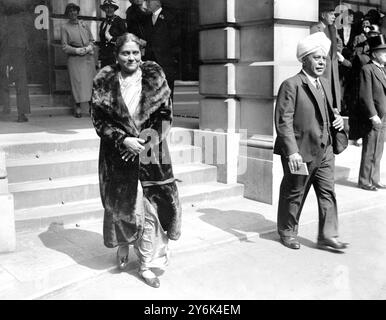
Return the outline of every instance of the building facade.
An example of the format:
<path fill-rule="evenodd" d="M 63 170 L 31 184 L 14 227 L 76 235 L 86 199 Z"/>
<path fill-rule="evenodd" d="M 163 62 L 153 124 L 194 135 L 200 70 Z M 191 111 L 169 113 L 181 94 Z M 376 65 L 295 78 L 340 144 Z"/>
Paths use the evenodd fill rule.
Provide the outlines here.
<path fill-rule="evenodd" d="M 280 162 L 273 154 L 273 143 L 275 136 L 273 122 L 273 113 L 276 95 L 282 81 L 300 71 L 301 65 L 296 59 L 296 46 L 298 41 L 309 34 L 310 26 L 319 20 L 319 2 L 329 2 L 366 13 L 370 9 L 374 8 L 386 13 L 386 0 L 336 1 L 324 0 L 164 0 L 164 6 L 175 12 L 178 17 L 182 33 L 178 63 L 179 82 L 198 82 L 200 98 L 199 107 L 189 113 L 194 123 L 196 144 L 202 148 L 204 156 L 209 155 L 208 163 L 218 166 L 218 181 L 226 183 L 241 183 L 245 186 L 244 197 L 270 204 L 276 204 L 278 185 L 282 172 Z M 70 87 L 66 67 L 66 58 L 62 51 L 60 43 L 60 26 L 65 21 L 64 8 L 71 1 L 81 6 L 80 16 L 91 28 L 94 38 L 98 41 L 98 30 L 103 14 L 99 7 L 104 0 L 2 0 L 0 4 L 17 3 L 20 22 L 27 34 L 27 72 L 30 96 L 32 100 L 38 95 L 48 96 L 47 104 L 52 109 L 64 104 L 71 105 Z M 0 152 L 0 183 L 2 235 L 8 235 L 0 239 L 0 244 L 12 240 L 6 231 L 12 230 L 12 214 L 7 217 L 6 212 L 13 212 L 12 199 L 7 188 L 4 154 Z M 120 0 L 118 13 L 123 19 L 130 4 L 129 0 Z M 0 5 L 0 19 L 4 13 Z"/>

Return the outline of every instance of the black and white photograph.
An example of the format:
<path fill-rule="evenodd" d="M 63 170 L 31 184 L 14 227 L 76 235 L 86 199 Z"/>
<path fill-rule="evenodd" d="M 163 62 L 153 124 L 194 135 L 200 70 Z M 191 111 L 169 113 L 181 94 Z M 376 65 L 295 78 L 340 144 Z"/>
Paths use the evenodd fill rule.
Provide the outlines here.
<path fill-rule="evenodd" d="M 0 0 L 0 300 L 92 300 L 140 302 L 135 311 L 147 318 L 247 316 L 243 301 L 315 300 L 320 301 L 386 300 L 386 156 L 382 156 L 386 141 L 386 0 Z"/>

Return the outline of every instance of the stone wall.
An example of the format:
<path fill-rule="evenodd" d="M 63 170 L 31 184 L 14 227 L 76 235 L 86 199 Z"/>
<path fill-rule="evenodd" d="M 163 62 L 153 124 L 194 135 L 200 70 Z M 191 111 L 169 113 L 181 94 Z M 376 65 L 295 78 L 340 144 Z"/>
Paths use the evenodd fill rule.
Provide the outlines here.
<path fill-rule="evenodd" d="M 300 65 L 296 60 L 296 43 L 309 32 L 309 26 L 318 21 L 318 0 L 275 0 L 256 1 L 252 0 L 226 0 L 212 1 L 200 0 L 200 59 L 202 63 L 200 70 L 200 93 L 205 97 L 201 102 L 200 128 L 213 130 L 222 129 L 227 132 L 247 131 L 247 135 L 241 137 L 243 145 L 247 146 L 246 152 L 240 154 L 240 159 L 247 162 L 247 171 L 239 174 L 238 181 L 246 186 L 245 197 L 268 203 L 273 203 L 274 172 L 273 151 L 272 151 L 274 135 L 273 118 L 274 101 L 280 84 L 283 80 L 299 71 Z"/>

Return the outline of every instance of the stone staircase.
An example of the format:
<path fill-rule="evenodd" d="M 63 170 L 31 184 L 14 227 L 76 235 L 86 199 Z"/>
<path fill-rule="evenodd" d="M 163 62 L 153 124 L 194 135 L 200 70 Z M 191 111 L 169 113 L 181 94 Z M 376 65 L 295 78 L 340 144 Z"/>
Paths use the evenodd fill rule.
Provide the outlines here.
<path fill-rule="evenodd" d="M 92 127 L 72 134 L 67 134 L 64 139 L 60 134 L 50 133 L 39 139 L 25 139 L 21 136 L 18 142 L 14 142 L 3 146 L 7 159 L 7 166 L 9 189 L 14 197 L 16 228 L 17 232 L 28 231 L 46 228 L 52 223 L 67 224 L 73 223 L 78 224 L 85 220 L 96 219 L 103 219 L 103 210 L 99 196 L 98 163 L 99 139 Z M 191 207 L 203 202 L 217 199 L 234 197 L 241 198 L 243 194 L 243 186 L 239 184 L 222 184 L 217 182 L 217 168 L 202 163 L 201 148 L 193 146 L 193 130 L 173 127 L 168 139 L 176 178 L 182 181 L 178 183 L 183 207 Z"/>
<path fill-rule="evenodd" d="M 193 129 L 197 129 L 200 112 L 200 107 L 199 103 L 201 96 L 199 95 L 198 82 L 192 81 L 176 81 L 175 85 L 174 100 L 174 115 L 180 122 L 184 121 L 184 127 L 188 127 Z M 48 95 L 40 85 L 30 85 L 29 90 L 30 94 L 31 112 L 32 116 L 47 116 L 68 115 L 72 115 L 72 98 L 68 95 Z M 11 87 L 10 94 L 10 98 L 11 112 L 12 116 L 17 116 L 16 97 L 15 89 Z M 87 113 L 87 109 L 82 111 Z"/>

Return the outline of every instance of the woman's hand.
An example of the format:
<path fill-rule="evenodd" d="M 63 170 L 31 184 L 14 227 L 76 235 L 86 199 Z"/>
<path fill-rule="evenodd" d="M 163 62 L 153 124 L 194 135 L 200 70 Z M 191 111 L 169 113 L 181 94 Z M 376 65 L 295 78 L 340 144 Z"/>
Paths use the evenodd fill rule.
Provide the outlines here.
<path fill-rule="evenodd" d="M 126 162 L 130 160 L 134 161 L 135 157 L 141 153 L 146 148 L 142 145 L 145 143 L 145 140 L 143 139 L 131 137 L 127 137 L 123 142 L 123 147 L 124 145 L 125 150 L 121 152 L 121 154 L 122 160 L 126 161 Z"/>
<path fill-rule="evenodd" d="M 83 48 L 76 48 L 75 51 L 77 55 L 84 56 L 86 53 L 86 48 L 82 47 Z"/>
<path fill-rule="evenodd" d="M 94 45 L 90 44 L 86 47 L 85 46 L 86 54 L 88 53 L 93 54 L 93 46 Z"/>

